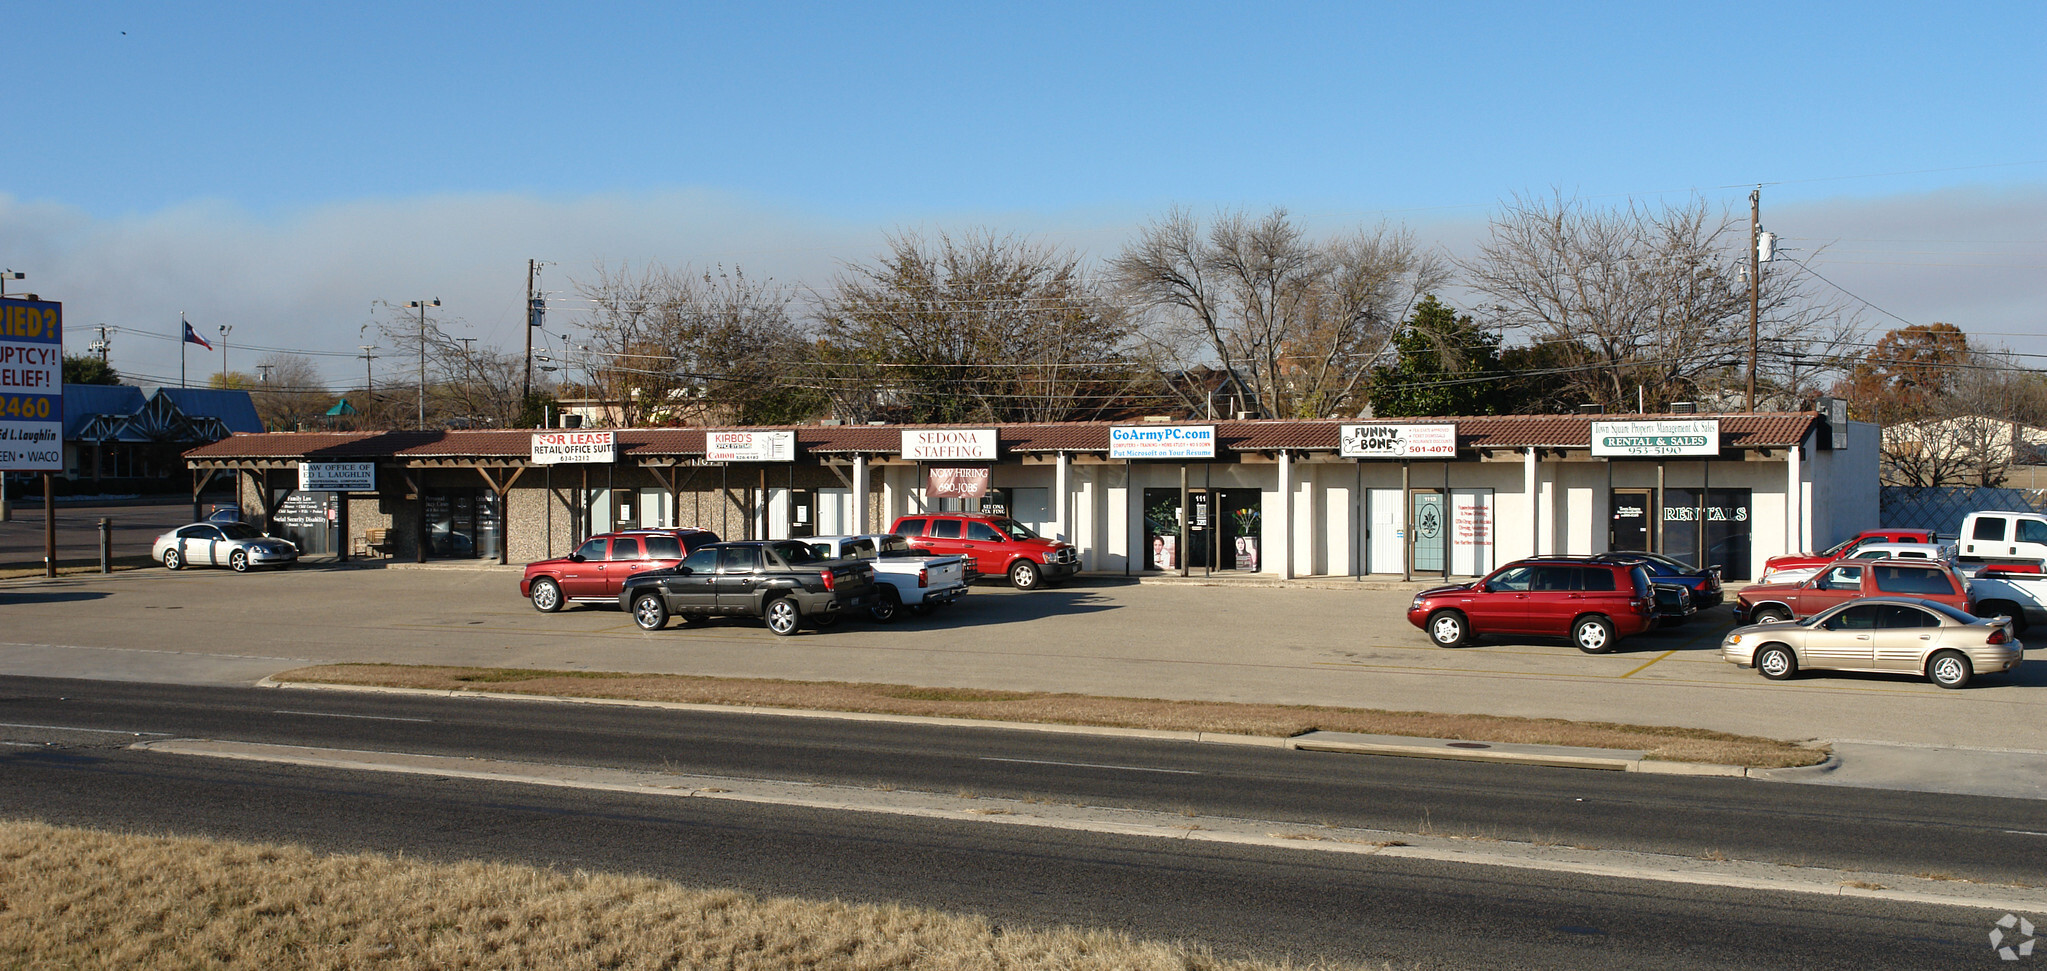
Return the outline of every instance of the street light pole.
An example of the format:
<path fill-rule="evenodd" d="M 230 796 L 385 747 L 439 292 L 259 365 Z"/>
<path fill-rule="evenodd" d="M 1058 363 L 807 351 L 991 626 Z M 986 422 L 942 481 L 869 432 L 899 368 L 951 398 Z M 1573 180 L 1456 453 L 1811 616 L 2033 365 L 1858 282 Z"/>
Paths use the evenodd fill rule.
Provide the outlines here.
<path fill-rule="evenodd" d="M 1749 349 L 1745 411 L 1754 413 L 1756 405 L 1756 392 L 1758 345 L 1760 276 L 1760 252 L 1759 248 L 1761 231 L 1759 215 L 1760 185 L 1751 194 L 1752 213 L 1750 251 L 1750 306 Z"/>
<path fill-rule="evenodd" d="M 221 376 L 221 385 L 224 389 L 229 386 L 228 375 L 228 361 L 227 357 L 228 337 L 232 329 L 232 325 L 219 325 L 218 329 L 221 337 L 221 349 L 223 360 Z"/>
<path fill-rule="evenodd" d="M 437 297 L 429 301 L 408 301 L 406 308 L 418 308 L 419 314 L 418 377 L 419 381 L 418 408 L 418 430 L 425 430 L 425 395 L 426 387 L 425 352 L 426 308 L 441 306 L 441 302 Z"/>

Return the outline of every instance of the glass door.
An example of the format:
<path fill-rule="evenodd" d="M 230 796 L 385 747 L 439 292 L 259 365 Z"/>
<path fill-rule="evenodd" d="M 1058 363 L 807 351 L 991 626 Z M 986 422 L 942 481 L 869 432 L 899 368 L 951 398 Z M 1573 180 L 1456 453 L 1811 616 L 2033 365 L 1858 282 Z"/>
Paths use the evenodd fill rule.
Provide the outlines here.
<path fill-rule="evenodd" d="M 1653 551 L 1655 538 L 1650 511 L 1653 506 L 1654 492 L 1648 489 L 1616 489 L 1610 493 L 1610 528 L 1608 549 L 1614 551 Z"/>
<path fill-rule="evenodd" d="M 1444 573 L 1446 564 L 1445 550 L 1447 534 L 1444 496 L 1439 490 L 1416 490 L 1411 493 L 1412 524 L 1412 570 L 1416 573 Z"/>

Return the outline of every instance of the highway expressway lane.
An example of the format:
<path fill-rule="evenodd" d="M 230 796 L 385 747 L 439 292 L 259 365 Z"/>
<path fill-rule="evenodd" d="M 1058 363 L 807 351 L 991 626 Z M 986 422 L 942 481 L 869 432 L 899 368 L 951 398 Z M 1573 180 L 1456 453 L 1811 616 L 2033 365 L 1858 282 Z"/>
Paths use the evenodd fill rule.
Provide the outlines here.
<path fill-rule="evenodd" d="M 1227 954 L 1397 962 L 1430 967 L 1944 967 L 1991 958 L 1986 935 L 2003 910 L 1477 863 L 1174 838 L 894 813 L 197 757 L 136 747 L 182 739 L 567 766 L 796 785 L 853 804 L 859 791 L 1051 805 L 1112 820 L 1149 812 L 1217 826 L 1248 819 L 1272 833 L 1368 829 L 1457 842 L 1480 854 L 1559 845 L 1795 872 L 1831 867 L 1864 875 L 1939 873 L 1955 885 L 2032 900 L 2047 844 L 2039 802 L 1301 752 L 1284 749 L 604 706 L 25 678 L 0 678 L 0 815 L 61 823 L 410 854 L 431 859 L 481 858 L 649 875 L 766 893 L 912 903 L 985 914 L 998 922 L 1108 927 L 1147 937 L 1202 940 Z"/>
<path fill-rule="evenodd" d="M 2047 715 L 2047 662 L 2030 660 L 2018 671 L 1957 692 L 1900 676 L 1833 674 L 1777 684 L 1718 660 L 1717 639 L 1731 622 L 1723 606 L 1686 625 L 1626 639 L 1612 655 L 1588 656 L 1562 643 L 1489 640 L 1455 651 L 1436 648 L 1405 621 L 1406 591 L 1137 585 L 1101 577 L 1027 593 L 983 583 L 960 602 L 933 615 L 884 626 L 854 620 L 783 639 L 744 619 L 642 633 L 618 610 L 585 607 L 541 615 L 517 597 L 513 570 L 313 567 L 278 573 L 161 570 L 0 583 L 7 625 L 0 633 L 0 673 L 242 685 L 303 664 L 351 661 L 695 674 L 1073 692 L 1110 695 L 1492 713 L 1696 727 L 1790 739 L 1837 738 L 2000 749 L 2034 736 Z"/>

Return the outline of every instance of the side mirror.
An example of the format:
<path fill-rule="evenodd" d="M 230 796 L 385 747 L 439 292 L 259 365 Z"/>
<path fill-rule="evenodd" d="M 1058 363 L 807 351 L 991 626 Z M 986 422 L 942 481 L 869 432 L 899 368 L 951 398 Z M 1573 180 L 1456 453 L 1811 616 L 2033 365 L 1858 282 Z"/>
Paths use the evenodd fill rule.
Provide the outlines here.
<path fill-rule="evenodd" d="M 678 566 L 674 570 L 674 574 L 678 576 L 688 576 L 693 575 L 694 571 L 692 567 Z"/>
<path fill-rule="evenodd" d="M 579 553 L 572 553 L 568 555 L 567 559 L 572 562 L 579 563 L 586 562 L 586 557 L 585 557 Z"/>

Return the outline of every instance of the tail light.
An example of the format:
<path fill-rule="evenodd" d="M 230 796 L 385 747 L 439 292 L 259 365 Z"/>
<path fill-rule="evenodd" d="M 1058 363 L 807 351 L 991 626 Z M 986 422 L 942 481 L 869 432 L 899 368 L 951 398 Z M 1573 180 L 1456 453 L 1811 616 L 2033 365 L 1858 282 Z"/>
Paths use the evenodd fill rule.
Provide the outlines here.
<path fill-rule="evenodd" d="M 920 589 L 928 587 L 928 568 L 920 568 L 917 585 Z"/>
<path fill-rule="evenodd" d="M 833 591 L 835 588 L 835 576 L 832 570 L 826 569 L 819 572 L 823 586 L 826 591 Z"/>
<path fill-rule="evenodd" d="M 2001 626 L 1993 629 L 1985 642 L 1990 645 L 2000 645 L 2008 642 L 2007 629 Z"/>

